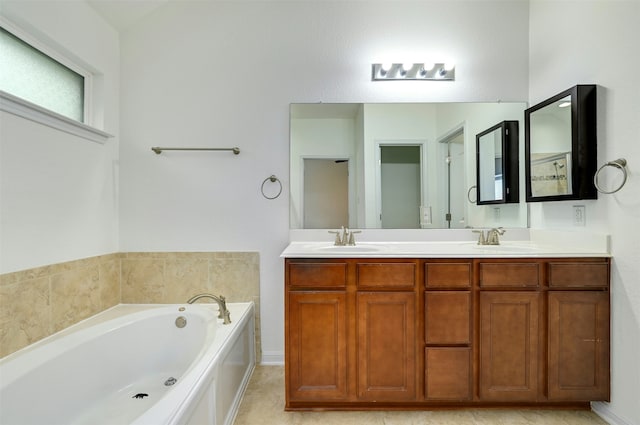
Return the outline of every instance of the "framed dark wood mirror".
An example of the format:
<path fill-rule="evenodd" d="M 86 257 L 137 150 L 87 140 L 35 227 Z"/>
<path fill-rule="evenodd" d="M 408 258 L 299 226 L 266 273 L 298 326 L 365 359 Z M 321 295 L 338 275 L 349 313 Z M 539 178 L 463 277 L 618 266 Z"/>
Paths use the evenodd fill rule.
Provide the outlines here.
<path fill-rule="evenodd" d="M 518 159 L 519 151 L 518 121 L 503 121 L 476 135 L 476 187 L 477 205 L 515 203 L 519 203 L 519 163 Z"/>
<path fill-rule="evenodd" d="M 531 202 L 588 199 L 597 199 L 597 192 L 593 180 L 597 165 L 596 92 L 596 85 L 577 85 L 525 110 L 525 159 L 526 201 Z"/>

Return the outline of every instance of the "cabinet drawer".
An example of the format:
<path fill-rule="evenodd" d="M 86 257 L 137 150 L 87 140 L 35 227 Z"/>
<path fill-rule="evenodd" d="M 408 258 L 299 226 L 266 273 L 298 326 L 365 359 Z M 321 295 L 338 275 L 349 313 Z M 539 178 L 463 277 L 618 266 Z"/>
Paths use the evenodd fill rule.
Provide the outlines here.
<path fill-rule="evenodd" d="M 364 288 L 372 288 L 379 289 L 385 287 L 395 289 L 402 288 L 413 289 L 416 282 L 416 263 L 411 263 L 361 263 L 357 264 L 357 285 L 359 289 Z"/>
<path fill-rule="evenodd" d="M 429 291 L 425 293 L 425 340 L 427 344 L 470 344 L 471 310 L 471 296 L 469 291 Z"/>
<path fill-rule="evenodd" d="M 425 266 L 425 284 L 427 288 L 467 288 L 471 286 L 471 263 L 427 263 Z"/>
<path fill-rule="evenodd" d="M 425 398 L 429 400 L 467 400 L 471 398 L 471 369 L 470 365 L 471 355 L 471 349 L 464 347 L 459 348 L 426 348 L 425 353 Z"/>
<path fill-rule="evenodd" d="M 564 263 L 549 263 L 549 286 L 553 288 L 564 287 L 592 287 L 607 288 L 609 285 L 609 268 L 608 263 L 604 262 L 600 263 L 578 262 L 566 262 Z"/>
<path fill-rule="evenodd" d="M 342 288 L 346 287 L 347 279 L 347 263 L 310 263 L 290 263 L 288 269 L 288 285 L 293 288 L 299 287 L 328 288 Z"/>
<path fill-rule="evenodd" d="M 540 283 L 540 264 L 536 263 L 480 263 L 480 287 L 538 287 Z"/>

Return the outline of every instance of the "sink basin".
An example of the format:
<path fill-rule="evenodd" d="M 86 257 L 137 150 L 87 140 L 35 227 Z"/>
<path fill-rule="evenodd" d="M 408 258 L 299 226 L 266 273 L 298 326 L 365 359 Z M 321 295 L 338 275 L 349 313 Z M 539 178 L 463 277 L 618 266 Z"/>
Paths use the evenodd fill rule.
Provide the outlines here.
<path fill-rule="evenodd" d="M 504 242 L 498 245 L 479 245 L 475 242 L 465 242 L 461 244 L 473 250 L 476 250 L 488 252 L 516 253 L 523 253 L 536 252 L 540 250 L 540 248 L 531 245 L 527 243 L 514 243 L 507 241 L 509 242 Z"/>
<path fill-rule="evenodd" d="M 380 252 L 384 250 L 382 246 L 370 245 L 341 246 L 333 245 L 328 246 L 318 247 L 314 248 L 319 252 L 332 253 L 352 253 L 350 254 L 365 253 Z"/>
<path fill-rule="evenodd" d="M 475 249 L 487 251 L 512 252 L 532 252 L 540 250 L 534 246 L 528 245 L 507 245 L 503 244 L 497 245 L 478 245 L 476 244 L 472 246 Z"/>

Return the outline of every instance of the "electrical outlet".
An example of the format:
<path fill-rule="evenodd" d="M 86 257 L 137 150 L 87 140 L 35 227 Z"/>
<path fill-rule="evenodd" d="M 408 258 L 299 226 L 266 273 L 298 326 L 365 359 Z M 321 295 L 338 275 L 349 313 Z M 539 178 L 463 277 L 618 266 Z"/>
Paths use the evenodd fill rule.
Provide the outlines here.
<path fill-rule="evenodd" d="M 585 206 L 583 205 L 574 205 L 573 208 L 573 225 L 576 226 L 585 226 L 586 222 L 585 210 Z"/>

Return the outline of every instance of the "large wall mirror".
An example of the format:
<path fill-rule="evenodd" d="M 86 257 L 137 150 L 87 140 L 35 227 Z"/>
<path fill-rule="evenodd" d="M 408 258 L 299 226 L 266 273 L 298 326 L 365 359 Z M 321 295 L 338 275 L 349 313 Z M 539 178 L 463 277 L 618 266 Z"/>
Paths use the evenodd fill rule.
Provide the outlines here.
<path fill-rule="evenodd" d="M 494 205 L 478 205 L 475 198 L 476 174 L 476 135 L 498 122 L 509 120 L 522 122 L 526 104 L 522 102 L 479 103 L 394 103 L 292 104 L 290 110 L 290 228 L 295 229 L 333 229 L 344 225 L 352 228 L 437 229 L 492 226 L 527 227 L 527 209 L 525 203 Z"/>
<path fill-rule="evenodd" d="M 526 202 L 586 199 L 594 199 L 598 197 L 593 181 L 597 163 L 596 102 L 596 85 L 577 85 L 530 108 L 525 111 L 525 158 Z"/>

